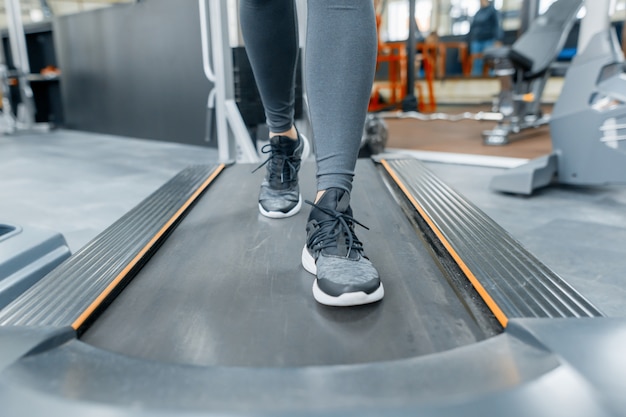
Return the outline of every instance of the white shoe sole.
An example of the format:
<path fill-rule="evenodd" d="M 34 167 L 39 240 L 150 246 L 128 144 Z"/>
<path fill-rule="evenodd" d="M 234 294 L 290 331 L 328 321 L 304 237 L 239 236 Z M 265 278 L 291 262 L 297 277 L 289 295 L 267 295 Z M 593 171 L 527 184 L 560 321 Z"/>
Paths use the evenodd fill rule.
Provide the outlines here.
<path fill-rule="evenodd" d="M 303 161 L 309 158 L 311 152 L 311 148 L 310 143 L 307 137 L 302 134 L 299 135 L 302 139 L 304 143 L 303 151 L 301 156 L 301 160 Z"/>
<path fill-rule="evenodd" d="M 322 291 L 319 287 L 317 279 L 316 278 L 312 287 L 314 298 L 318 303 L 329 306 L 337 306 L 341 307 L 362 305 L 380 301 L 384 296 L 384 288 L 382 284 L 372 293 L 368 294 L 362 291 L 341 294 L 340 296 L 331 296 Z M 314 275 L 316 275 L 317 271 L 315 260 L 311 255 L 305 246 L 302 252 L 302 264 L 305 270 Z"/>
<path fill-rule="evenodd" d="M 299 199 L 297 205 L 288 212 L 272 211 L 266 211 L 259 202 L 258 206 L 260 213 L 264 216 L 270 218 L 277 219 L 290 217 L 295 215 L 301 210 L 302 204 L 302 197 L 303 196 L 299 195 Z"/>

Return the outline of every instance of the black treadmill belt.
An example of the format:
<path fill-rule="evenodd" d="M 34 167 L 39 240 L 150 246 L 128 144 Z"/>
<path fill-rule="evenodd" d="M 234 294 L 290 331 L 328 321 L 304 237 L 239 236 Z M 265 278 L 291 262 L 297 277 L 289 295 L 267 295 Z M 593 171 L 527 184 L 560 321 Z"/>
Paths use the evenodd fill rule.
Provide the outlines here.
<path fill-rule="evenodd" d="M 134 279 L 82 336 L 82 340 L 98 347 L 131 356 L 168 362 L 201 365 L 276 367 L 362 363 L 413 357 L 446 350 L 473 343 L 486 337 L 442 275 L 438 265 L 386 188 L 374 165 L 369 160 L 358 164 L 352 205 L 356 218 L 371 229 L 357 231 L 384 282 L 386 295 L 382 303 L 346 309 L 321 306 L 313 300 L 311 289 L 314 278 L 299 265 L 305 234 L 304 229 L 309 210 L 307 205 L 295 217 L 279 220 L 267 219 L 258 213 L 256 196 L 263 173 L 250 174 L 251 166 L 237 165 L 226 169 Z M 304 198 L 312 199 L 314 194 L 314 164 L 302 164 L 301 187 Z"/>

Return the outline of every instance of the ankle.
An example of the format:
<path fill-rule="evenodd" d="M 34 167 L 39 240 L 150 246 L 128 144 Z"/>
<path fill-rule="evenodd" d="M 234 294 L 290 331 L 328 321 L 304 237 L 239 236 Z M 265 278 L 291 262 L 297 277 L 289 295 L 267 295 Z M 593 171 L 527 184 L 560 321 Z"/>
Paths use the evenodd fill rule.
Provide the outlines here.
<path fill-rule="evenodd" d="M 314 203 L 317 204 L 322 197 L 326 191 L 327 190 L 318 190 Z"/>

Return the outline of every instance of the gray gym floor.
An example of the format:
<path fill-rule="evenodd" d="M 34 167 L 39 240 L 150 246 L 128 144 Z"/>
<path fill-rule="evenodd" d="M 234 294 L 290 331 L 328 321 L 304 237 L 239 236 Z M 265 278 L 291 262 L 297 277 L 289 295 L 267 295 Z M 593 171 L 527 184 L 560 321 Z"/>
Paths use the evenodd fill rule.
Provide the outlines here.
<path fill-rule="evenodd" d="M 44 133 L 23 133 L 0 137 L 0 222 L 29 227 L 47 228 L 63 233 L 73 253 L 80 248 L 183 168 L 192 164 L 204 164 L 216 161 L 218 153 L 213 149 L 169 143 L 63 130 Z M 427 166 L 446 182 L 483 210 L 546 264 L 582 293 L 608 316 L 626 317 L 626 186 L 581 187 L 559 186 L 546 188 L 530 198 L 493 193 L 488 187 L 491 177 L 502 172 L 503 168 L 427 162 Z"/>

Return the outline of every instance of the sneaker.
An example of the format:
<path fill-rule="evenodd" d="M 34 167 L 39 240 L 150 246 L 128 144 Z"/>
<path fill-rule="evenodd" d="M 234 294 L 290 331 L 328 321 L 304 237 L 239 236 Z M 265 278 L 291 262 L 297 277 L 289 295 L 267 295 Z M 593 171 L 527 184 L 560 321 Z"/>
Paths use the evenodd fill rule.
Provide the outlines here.
<path fill-rule="evenodd" d="M 307 242 L 302 252 L 302 263 L 305 269 L 316 276 L 313 291 L 315 300 L 322 304 L 333 306 L 351 306 L 372 303 L 383 298 L 384 290 L 377 271 L 364 253 L 363 246 L 356 236 L 354 230 L 355 224 L 365 227 L 352 217 L 349 192 L 336 188 L 329 188 L 317 204 L 306 201 L 313 206 L 306 228 L 307 232 Z"/>
<path fill-rule="evenodd" d="M 267 160 L 259 166 L 253 172 L 266 165 L 267 169 L 265 177 L 261 185 L 259 196 L 259 210 L 262 215 L 272 218 L 283 218 L 293 216 L 301 210 L 302 200 L 299 190 L 298 179 L 298 173 L 303 155 L 307 156 L 309 144 L 306 138 L 298 133 L 298 141 L 282 136 L 277 136 L 270 138 L 269 144 L 262 147 L 261 152 L 270 154 Z"/>

